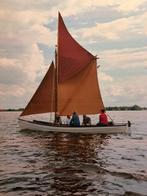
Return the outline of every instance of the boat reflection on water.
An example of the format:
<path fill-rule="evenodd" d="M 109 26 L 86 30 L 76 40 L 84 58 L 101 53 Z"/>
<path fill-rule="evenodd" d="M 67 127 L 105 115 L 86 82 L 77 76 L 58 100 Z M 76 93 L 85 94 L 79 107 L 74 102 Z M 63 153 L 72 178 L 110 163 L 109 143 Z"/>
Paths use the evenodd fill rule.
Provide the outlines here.
<path fill-rule="evenodd" d="M 104 156 L 102 155 L 104 146 L 106 146 L 109 138 L 109 136 L 103 135 L 92 135 L 70 134 L 59 133 L 57 134 L 49 134 L 45 133 L 43 134 L 38 132 L 37 134 L 29 131 L 28 133 L 24 132 L 20 132 L 24 135 L 28 137 L 28 145 L 33 143 L 40 155 L 37 159 L 33 164 L 34 171 L 38 174 L 36 176 L 37 184 L 39 181 L 40 190 L 43 186 L 48 194 L 55 195 L 60 195 L 64 193 L 68 192 L 73 194 L 79 192 L 77 193 L 81 195 L 90 192 L 88 191 L 97 193 L 101 189 L 99 187 L 104 180 L 105 169 L 106 160 L 103 159 Z M 96 180 L 96 184 L 92 182 Z M 26 143 L 27 138 L 25 138 Z"/>

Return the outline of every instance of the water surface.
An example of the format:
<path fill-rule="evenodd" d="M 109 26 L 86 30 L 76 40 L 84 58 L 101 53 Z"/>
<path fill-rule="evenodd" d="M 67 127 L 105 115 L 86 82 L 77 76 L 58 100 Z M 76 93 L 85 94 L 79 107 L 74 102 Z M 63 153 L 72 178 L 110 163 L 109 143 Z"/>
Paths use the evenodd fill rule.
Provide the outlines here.
<path fill-rule="evenodd" d="M 124 112 L 113 112 L 109 113 L 114 120 L 121 121 L 131 120 L 132 125 L 130 134 L 126 135 L 121 134 L 117 135 L 94 135 L 72 134 L 65 134 L 63 133 L 57 134 L 41 132 L 27 131 L 20 131 L 17 120 L 20 112 L 1 112 L 0 115 L 0 195 L 5 196 L 18 196 L 16 195 L 31 196 L 39 195 L 46 196 L 60 196 L 64 195 L 77 196 L 81 195 L 82 196 L 129 195 L 147 195 L 147 115 L 147 111 L 132 112 L 128 111 Z"/>

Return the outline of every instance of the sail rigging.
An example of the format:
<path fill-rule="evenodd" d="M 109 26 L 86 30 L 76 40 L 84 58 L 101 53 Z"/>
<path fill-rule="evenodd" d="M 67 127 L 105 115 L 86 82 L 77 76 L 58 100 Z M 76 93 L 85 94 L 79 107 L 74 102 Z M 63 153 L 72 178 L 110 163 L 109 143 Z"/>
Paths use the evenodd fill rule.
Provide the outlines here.
<path fill-rule="evenodd" d="M 36 92 L 27 106 L 20 116 L 42 113 L 51 112 L 59 112 L 60 115 L 65 115 L 70 114 L 74 111 L 78 112 L 78 114 L 96 114 L 104 107 L 99 87 L 97 76 L 97 66 L 96 57 L 94 56 L 80 45 L 70 34 L 67 29 L 62 18 L 61 14 L 59 12 L 58 21 L 58 29 L 57 46 L 57 50 L 55 53 L 55 66 L 53 61 L 47 73 Z"/>

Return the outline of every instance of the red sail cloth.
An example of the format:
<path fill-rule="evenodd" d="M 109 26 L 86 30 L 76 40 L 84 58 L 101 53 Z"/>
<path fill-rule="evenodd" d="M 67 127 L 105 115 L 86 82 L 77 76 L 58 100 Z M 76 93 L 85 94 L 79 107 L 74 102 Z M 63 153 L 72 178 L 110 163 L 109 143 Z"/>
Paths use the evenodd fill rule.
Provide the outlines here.
<path fill-rule="evenodd" d="M 87 66 L 94 58 L 94 56 L 77 43 L 72 37 L 69 33 L 66 27 L 60 14 L 59 12 L 58 27 L 58 74 L 59 82 L 65 81 L 66 80 L 74 76 Z"/>
<path fill-rule="evenodd" d="M 96 60 L 93 60 L 92 62 L 79 73 L 75 76 L 68 80 L 64 82 L 59 83 L 58 88 L 58 110 L 60 114 L 60 115 L 64 115 L 71 114 L 75 111 L 79 114 L 96 114 L 98 113 L 104 108 L 100 92 L 99 87 L 97 80 Z"/>
<path fill-rule="evenodd" d="M 57 55 L 58 75 L 58 98 L 57 105 L 58 111 L 61 115 L 65 115 L 70 114 L 75 111 L 79 114 L 95 114 L 99 112 L 103 108 L 104 108 L 99 88 L 97 77 L 96 58 L 90 53 L 78 44 L 72 37 L 67 30 L 67 29 L 59 12 L 58 35 L 58 51 Z"/>
<path fill-rule="evenodd" d="M 54 82 L 55 74 L 54 64 L 53 61 L 49 69 L 41 83 L 37 90 L 21 115 L 22 116 L 28 115 L 41 113 L 54 112 L 55 108 L 55 101 L 54 103 L 55 97 L 54 98 L 55 94 L 55 84 L 54 86 L 55 80 Z"/>

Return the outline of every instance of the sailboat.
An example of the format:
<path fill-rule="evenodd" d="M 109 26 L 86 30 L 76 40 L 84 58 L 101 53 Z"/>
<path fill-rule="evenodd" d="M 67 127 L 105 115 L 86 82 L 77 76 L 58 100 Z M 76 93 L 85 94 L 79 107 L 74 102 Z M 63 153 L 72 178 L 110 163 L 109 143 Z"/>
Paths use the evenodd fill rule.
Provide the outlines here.
<path fill-rule="evenodd" d="M 69 133 L 67 132 L 78 133 L 98 133 L 102 134 L 111 133 L 121 133 L 127 131 L 127 123 L 116 124 L 108 126 L 101 127 L 96 125 L 87 126 L 74 127 L 63 125 L 58 126 L 51 122 L 47 122 L 35 120 L 28 120 L 24 119 L 25 116 L 37 114 L 47 113 L 51 113 L 55 114 L 59 113 L 61 117 L 71 114 L 75 111 L 80 115 L 86 114 L 90 115 L 94 114 L 98 114 L 104 107 L 103 101 L 101 95 L 98 81 L 97 70 L 97 56 L 92 55 L 92 54 L 81 46 L 70 34 L 67 29 L 65 25 L 62 17 L 60 13 L 58 15 L 58 28 L 57 43 L 55 51 L 55 64 L 53 60 L 46 74 L 32 98 L 24 110 L 21 114 L 19 118 L 19 125 L 22 130 L 26 129 L 33 130 L 45 131 L 54 132 L 62 132 Z"/>

